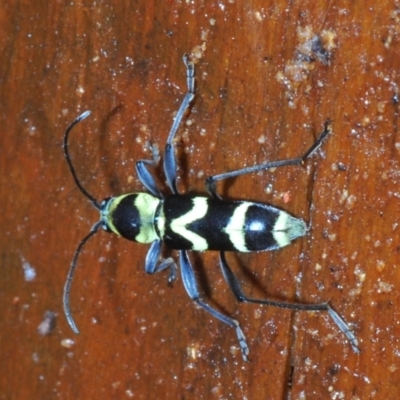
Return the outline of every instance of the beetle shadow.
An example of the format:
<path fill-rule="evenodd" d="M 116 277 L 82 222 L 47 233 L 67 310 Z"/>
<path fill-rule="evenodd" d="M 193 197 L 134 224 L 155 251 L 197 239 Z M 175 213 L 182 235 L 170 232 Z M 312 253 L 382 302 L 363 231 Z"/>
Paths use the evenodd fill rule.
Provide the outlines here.
<path fill-rule="evenodd" d="M 247 263 L 243 261 L 242 257 L 238 256 L 235 252 L 229 253 L 227 251 L 226 256 L 228 253 L 227 262 L 238 281 L 243 292 L 247 297 L 260 300 L 268 300 L 286 302 L 291 300 L 274 295 L 268 292 L 268 285 L 258 277 L 259 273 L 255 272 L 254 268 L 250 267 Z M 249 294 L 250 289 L 259 294 L 254 297 Z M 235 261 L 232 263 L 232 257 L 235 257 Z M 229 287 L 228 283 L 226 282 L 227 286 Z"/>
<path fill-rule="evenodd" d="M 253 269 L 246 264 L 235 252 L 227 252 L 229 261 L 227 260 L 235 276 L 238 280 L 245 295 L 252 298 L 248 293 L 251 287 L 258 294 L 255 299 L 265 300 L 280 301 L 284 302 L 289 300 L 278 296 L 271 295 L 262 281 L 258 278 Z M 228 284 L 223 277 L 220 267 L 220 263 L 219 256 L 214 265 L 206 265 L 201 253 L 195 252 L 189 252 L 189 256 L 192 264 L 195 270 L 197 283 L 198 283 L 200 293 L 205 299 L 213 301 L 213 292 L 214 292 L 212 279 L 207 272 L 207 268 L 216 268 L 219 270 L 215 273 L 223 279 L 222 285 L 226 287 L 236 301 L 239 302 L 234 295 Z M 223 310 L 224 308 L 217 302 L 219 308 Z M 234 263 L 232 257 L 236 257 Z"/>
<path fill-rule="evenodd" d="M 251 269 L 247 263 L 243 261 L 241 257 L 236 254 L 234 254 L 234 256 L 236 260 L 237 269 L 239 272 L 239 274 L 238 279 L 242 282 L 240 283 L 245 283 L 247 287 L 247 285 L 251 285 L 251 287 L 254 287 L 259 291 L 266 295 L 267 295 L 267 293 L 264 286 L 260 284 L 260 279 L 256 277 L 256 275 L 253 269 Z"/>
<path fill-rule="evenodd" d="M 112 143 L 112 137 L 113 133 L 110 129 L 110 126 L 115 117 L 119 115 L 124 108 L 124 104 L 118 104 L 107 113 L 101 120 L 99 126 L 99 139 L 98 137 L 99 144 L 100 154 L 102 154 L 102 161 L 101 165 L 103 165 L 103 161 L 107 161 L 115 158 L 115 152 L 118 151 L 117 143 Z M 107 185 L 111 192 L 112 193 L 121 193 L 121 181 L 118 170 L 114 168 L 107 168 Z"/>

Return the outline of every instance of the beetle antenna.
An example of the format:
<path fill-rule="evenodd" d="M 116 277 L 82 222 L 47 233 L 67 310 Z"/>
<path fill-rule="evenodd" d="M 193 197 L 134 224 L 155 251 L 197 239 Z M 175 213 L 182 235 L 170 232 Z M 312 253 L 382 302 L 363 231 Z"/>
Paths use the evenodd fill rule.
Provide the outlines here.
<path fill-rule="evenodd" d="M 82 239 L 75 252 L 67 277 L 64 288 L 63 298 L 63 302 L 64 312 L 67 320 L 70 326 L 75 333 L 79 335 L 79 331 L 72 316 L 70 306 L 70 294 L 71 286 L 77 263 L 78 257 L 83 247 L 86 243 L 93 235 L 97 233 L 98 229 L 102 226 L 102 221 L 98 221 L 91 229 L 88 235 Z"/>
<path fill-rule="evenodd" d="M 97 200 L 83 187 L 78 178 L 70 157 L 68 146 L 69 133 L 70 133 L 73 127 L 81 121 L 89 116 L 91 112 L 90 111 L 86 111 L 79 116 L 70 124 L 66 130 L 64 135 L 63 146 L 65 158 L 69 166 L 71 173 L 76 184 L 80 190 L 91 202 L 96 209 L 101 210 L 101 207 Z"/>

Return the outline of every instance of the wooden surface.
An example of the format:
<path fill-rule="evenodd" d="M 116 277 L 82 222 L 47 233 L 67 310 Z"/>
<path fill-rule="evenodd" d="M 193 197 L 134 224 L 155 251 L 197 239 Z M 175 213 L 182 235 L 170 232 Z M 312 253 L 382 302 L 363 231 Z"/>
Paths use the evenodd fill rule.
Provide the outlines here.
<path fill-rule="evenodd" d="M 398 130 L 400 43 L 400 12 L 394 1 L 192 1 L 24 2 L 15 0 L 0 9 L 1 60 L 0 64 L 1 172 L 0 254 L 1 264 L 0 295 L 0 399 L 354 399 L 398 399 L 400 369 L 399 162 L 400 140 Z M 147 276 L 143 269 L 147 246 L 131 243 L 102 232 L 92 239 L 81 256 L 72 289 L 72 309 L 81 334 L 75 337 L 66 322 L 61 303 L 64 282 L 75 247 L 99 216 L 75 186 L 62 153 L 62 134 L 69 123 L 86 108 L 92 110 L 92 116 L 76 128 L 71 137 L 71 153 L 81 181 L 98 198 L 143 189 L 134 172 L 135 160 L 149 157 L 147 141 L 164 145 L 174 114 L 186 90 L 182 56 L 186 51 L 196 56 L 196 100 L 177 140 L 180 191 L 204 192 L 205 176 L 261 162 L 300 155 L 312 142 L 328 117 L 333 121 L 334 133 L 305 168 L 292 167 L 239 178 L 217 186 L 224 196 L 270 202 L 311 223 L 310 234 L 279 252 L 228 256 L 250 295 L 318 303 L 327 300 L 350 323 L 360 341 L 361 355 L 356 355 L 326 313 L 301 313 L 237 303 L 221 278 L 216 252 L 191 255 L 210 303 L 240 320 L 250 347 L 250 363 L 243 363 L 233 331 L 191 304 L 179 278 L 173 288 L 167 287 L 166 274 Z M 56 313 L 55 328 L 48 336 L 37 331 L 47 310 Z M 319 34 L 323 49 L 306 55 L 307 39 Z M 329 64 L 322 50 L 330 47 Z M 29 281 L 30 268 L 36 275 Z"/>

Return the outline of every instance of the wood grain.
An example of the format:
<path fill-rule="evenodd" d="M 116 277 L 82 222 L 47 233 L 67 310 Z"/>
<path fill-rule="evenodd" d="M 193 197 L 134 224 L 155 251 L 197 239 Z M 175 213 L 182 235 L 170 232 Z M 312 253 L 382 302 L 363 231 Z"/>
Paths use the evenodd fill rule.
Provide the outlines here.
<path fill-rule="evenodd" d="M 0 193 L 2 199 L 0 241 L 1 273 L 0 285 L 1 347 L 0 399 L 124 399 L 322 399 L 398 399 L 399 387 L 399 239 L 399 139 L 398 127 L 400 10 L 394 1 L 224 1 L 216 2 L 174 1 L 26 2 L 15 0 L 0 9 L 1 60 L 0 65 Z M 97 213 L 75 187 L 62 153 L 62 134 L 69 123 L 86 108 L 93 114 L 71 133 L 71 153 L 81 181 L 98 198 L 143 189 L 134 172 L 135 160 L 149 157 L 148 141 L 162 146 L 186 88 L 183 53 L 196 55 L 196 99 L 177 140 L 180 190 L 205 193 L 204 178 L 209 175 L 269 160 L 298 156 L 313 142 L 328 117 L 333 121 L 334 133 L 304 168 L 290 167 L 240 178 L 217 185 L 226 198 L 242 198 L 272 203 L 311 223 L 308 236 L 277 252 L 228 256 L 249 295 L 305 302 L 328 301 L 352 326 L 360 341 L 361 355 L 356 355 L 326 314 L 297 312 L 238 304 L 222 280 L 216 252 L 191 255 L 210 303 L 240 320 L 250 347 L 250 363 L 243 363 L 233 331 L 191 304 L 179 279 L 171 289 L 164 274 L 148 277 L 142 269 L 147 248 L 102 232 L 90 241 L 81 255 L 72 291 L 72 309 L 81 334 L 75 337 L 64 319 L 61 298 L 66 275 L 75 247 L 97 219 Z M 56 313 L 56 325 L 49 335 L 40 335 L 37 330 L 47 310 Z M 321 37 L 321 50 L 307 53 L 308 39 Z M 27 281 L 26 270 L 34 268 L 35 278 Z M 329 48 L 329 63 L 322 51 Z"/>

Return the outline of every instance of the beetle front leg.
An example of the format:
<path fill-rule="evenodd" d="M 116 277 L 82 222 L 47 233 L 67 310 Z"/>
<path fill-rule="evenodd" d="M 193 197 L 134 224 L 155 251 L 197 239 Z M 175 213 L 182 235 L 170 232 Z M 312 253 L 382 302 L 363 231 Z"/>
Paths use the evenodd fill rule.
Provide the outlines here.
<path fill-rule="evenodd" d="M 173 141 L 183 118 L 185 112 L 194 98 L 195 81 L 194 74 L 194 65 L 185 53 L 183 60 L 187 69 L 187 92 L 176 115 L 167 140 L 164 153 L 164 170 L 168 184 L 168 185 L 174 194 L 178 194 L 178 190 L 176 184 L 176 164 L 174 144 Z"/>
<path fill-rule="evenodd" d="M 170 271 L 168 279 L 168 283 L 171 284 L 176 278 L 177 266 L 174 260 L 170 257 L 160 262 L 159 262 L 161 251 L 162 246 L 162 242 L 163 241 L 159 240 L 152 243 L 149 250 L 146 256 L 145 263 L 145 272 L 148 274 L 154 274 L 162 271 L 170 267 Z"/>
<path fill-rule="evenodd" d="M 150 149 L 152 153 L 152 160 L 140 160 L 136 162 L 136 170 L 138 177 L 140 181 L 147 189 L 151 193 L 155 196 L 159 198 L 163 198 L 162 194 L 157 187 L 156 183 L 152 175 L 148 169 L 148 167 L 156 167 L 161 159 L 157 145 L 150 145 Z"/>

